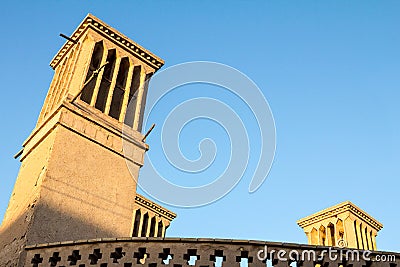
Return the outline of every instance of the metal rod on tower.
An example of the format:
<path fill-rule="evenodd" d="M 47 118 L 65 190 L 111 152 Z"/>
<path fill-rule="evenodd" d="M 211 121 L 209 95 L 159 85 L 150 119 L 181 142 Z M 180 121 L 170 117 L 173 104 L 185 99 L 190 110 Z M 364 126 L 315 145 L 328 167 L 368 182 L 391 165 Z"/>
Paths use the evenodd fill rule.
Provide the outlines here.
<path fill-rule="evenodd" d="M 86 81 L 82 87 L 82 88 L 74 98 L 70 101 L 71 103 L 75 101 L 83 91 L 86 86 L 92 79 L 98 75 L 102 68 L 103 68 L 110 62 L 106 61 L 104 65 L 103 65 L 93 72 L 93 73 L 90 78 Z"/>
<path fill-rule="evenodd" d="M 59 35 L 64 38 L 68 40 L 69 41 L 74 42 L 72 43 L 77 44 L 77 41 L 61 33 Z"/>
<path fill-rule="evenodd" d="M 146 139 L 150 133 L 151 133 L 154 128 L 156 124 L 154 122 L 152 125 L 145 135 L 142 140 L 144 143 L 146 140 Z"/>
<path fill-rule="evenodd" d="M 21 150 L 17 152 L 14 156 L 14 160 L 15 159 L 19 158 L 23 153 L 24 149 L 23 147 Z"/>

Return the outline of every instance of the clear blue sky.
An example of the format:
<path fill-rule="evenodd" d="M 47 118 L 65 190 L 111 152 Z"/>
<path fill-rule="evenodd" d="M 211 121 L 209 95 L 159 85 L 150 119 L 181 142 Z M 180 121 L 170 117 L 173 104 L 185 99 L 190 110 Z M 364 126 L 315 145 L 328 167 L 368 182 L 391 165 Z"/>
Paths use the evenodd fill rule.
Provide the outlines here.
<path fill-rule="evenodd" d="M 352 201 L 384 224 L 384 228 L 378 236 L 378 249 L 400 251 L 399 211 L 400 138 L 400 27 L 400 1 L 231 1 L 227 2 L 207 1 L 154 1 L 122 3 L 69 1 L 31 1 L 2 3 L 1 26 L 1 100 L 0 167 L 1 171 L 0 218 L 4 214 L 20 164 L 12 158 L 34 126 L 53 74 L 49 62 L 64 42 L 59 33 L 71 34 L 88 12 L 92 13 L 164 59 L 167 67 L 179 63 L 196 60 L 216 61 L 235 67 L 253 79 L 262 90 L 268 100 L 275 118 L 277 134 L 276 158 L 268 179 L 256 193 L 250 195 L 247 190 L 251 177 L 246 175 L 235 189 L 220 201 L 200 208 L 188 209 L 168 207 L 179 215 L 169 229 L 168 236 L 256 239 L 305 243 L 307 239 L 295 220 L 319 210 L 346 200 Z M 195 142 L 200 135 L 214 132 L 222 152 L 226 147 L 222 131 L 213 124 L 205 131 L 196 127 L 188 128 L 182 140 L 184 153 L 191 157 L 196 157 Z M 202 95 L 213 94 L 214 90 L 209 86 L 202 91 Z M 157 141 L 155 132 L 148 140 L 151 146 Z M 217 92 L 217 97 L 229 102 L 229 97 Z M 192 96 L 181 94 L 178 99 Z M 145 166 L 141 175 L 145 178 L 146 170 Z"/>

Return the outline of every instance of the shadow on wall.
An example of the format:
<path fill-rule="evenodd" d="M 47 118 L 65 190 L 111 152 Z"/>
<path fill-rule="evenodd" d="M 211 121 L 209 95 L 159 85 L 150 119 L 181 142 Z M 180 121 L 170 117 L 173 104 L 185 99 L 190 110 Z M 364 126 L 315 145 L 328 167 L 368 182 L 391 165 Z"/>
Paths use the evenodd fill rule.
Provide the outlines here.
<path fill-rule="evenodd" d="M 21 251 L 21 262 L 24 262 L 25 256 L 23 252 L 25 246 L 40 243 L 46 243 L 88 239 L 113 237 L 110 231 L 71 215 L 50 207 L 43 203 L 38 202 L 36 205 L 30 205 L 25 213 L 21 216 L 17 218 L 11 223 L 7 225 L 2 225 L 0 229 L 0 266 L 17 266 Z"/>

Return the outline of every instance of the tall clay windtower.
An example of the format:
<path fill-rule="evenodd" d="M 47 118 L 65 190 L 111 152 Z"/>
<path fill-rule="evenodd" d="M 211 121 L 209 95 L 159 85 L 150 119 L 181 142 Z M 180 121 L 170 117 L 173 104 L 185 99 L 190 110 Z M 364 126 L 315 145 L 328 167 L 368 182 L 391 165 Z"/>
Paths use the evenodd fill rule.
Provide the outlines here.
<path fill-rule="evenodd" d="M 90 239 L 99 237 L 164 236 L 165 231 L 175 214 L 136 194 L 136 181 L 148 147 L 143 141 L 141 130 L 147 90 L 146 82 L 164 63 L 161 59 L 92 15 L 88 15 L 53 59 L 50 66 L 56 70 L 35 129 L 23 144 L 23 151 L 19 158 L 22 164 L 0 231 L 0 266 L 14 266 L 23 255 L 23 248 L 27 245 L 72 240 Z M 130 136 L 124 150 L 121 137 L 123 126 Z M 133 109 L 126 109 L 131 101 Z M 131 165 L 132 174 L 128 169 L 127 164 Z"/>
<path fill-rule="evenodd" d="M 345 247 L 366 250 L 377 250 L 376 239 L 377 233 L 382 229 L 383 225 L 358 207 L 349 201 L 344 202 L 311 215 L 302 219 L 297 222 L 300 227 L 302 227 L 307 236 L 309 244 L 314 245 L 328 246 Z"/>

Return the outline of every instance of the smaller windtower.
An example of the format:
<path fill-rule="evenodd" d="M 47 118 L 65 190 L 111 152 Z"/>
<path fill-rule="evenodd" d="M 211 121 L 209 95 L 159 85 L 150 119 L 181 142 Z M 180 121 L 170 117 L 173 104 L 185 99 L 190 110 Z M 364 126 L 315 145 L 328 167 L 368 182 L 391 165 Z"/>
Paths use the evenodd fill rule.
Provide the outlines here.
<path fill-rule="evenodd" d="M 383 225 L 361 209 L 349 201 L 347 201 L 328 208 L 299 220 L 297 224 L 303 229 L 307 236 L 309 245 L 333 246 L 369 250 L 377 250 L 376 241 L 377 232 L 383 228 Z"/>

